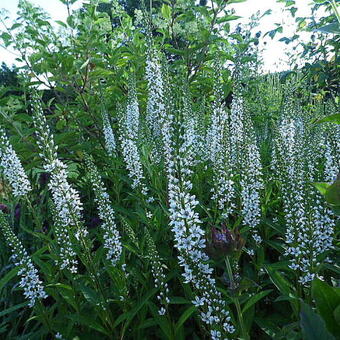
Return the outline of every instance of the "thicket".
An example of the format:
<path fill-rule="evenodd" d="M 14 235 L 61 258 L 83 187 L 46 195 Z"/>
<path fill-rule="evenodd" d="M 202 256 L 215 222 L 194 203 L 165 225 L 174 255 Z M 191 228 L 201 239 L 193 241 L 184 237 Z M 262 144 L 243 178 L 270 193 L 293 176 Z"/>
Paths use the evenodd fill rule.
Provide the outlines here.
<path fill-rule="evenodd" d="M 283 30 L 281 26 L 267 33 L 258 31 L 259 15 L 253 16 L 248 24 L 231 29 L 230 22 L 239 18 L 229 5 L 240 0 L 139 2 L 129 1 L 88 1 L 78 10 L 72 10 L 73 0 L 62 0 L 68 13 L 67 21 L 52 23 L 47 14 L 27 1 L 20 1 L 17 20 L 10 24 L 2 12 L 1 44 L 15 52 L 20 67 L 11 69 L 3 65 L 0 74 L 0 169 L 0 337 L 6 339 L 255 339 L 337 339 L 340 333 L 340 298 L 338 257 L 340 136 L 338 80 L 339 16 L 335 1 L 314 1 L 313 10 L 323 9 L 327 15 L 321 18 L 296 18 L 298 33 L 280 40 L 296 46 L 291 69 L 287 72 L 262 74 L 260 52 L 263 36 L 274 37 Z M 311 44 L 300 44 L 298 31 L 314 32 Z M 295 1 L 281 1 L 294 18 L 296 10 Z"/>

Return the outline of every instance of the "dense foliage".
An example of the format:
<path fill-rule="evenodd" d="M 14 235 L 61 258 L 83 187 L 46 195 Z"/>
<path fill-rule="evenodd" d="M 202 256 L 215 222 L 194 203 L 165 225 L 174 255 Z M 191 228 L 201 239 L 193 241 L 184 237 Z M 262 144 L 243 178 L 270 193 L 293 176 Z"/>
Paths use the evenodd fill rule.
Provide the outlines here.
<path fill-rule="evenodd" d="M 2 44 L 18 53 L 19 70 L 3 66 L 0 75 L 0 169 L 0 337 L 6 339 L 237 339 L 337 339 L 340 333 L 340 297 L 338 256 L 340 136 L 336 61 L 339 44 L 339 25 L 335 2 L 315 1 L 316 6 L 326 6 L 330 11 L 317 28 L 331 25 L 332 32 L 321 31 L 317 52 L 296 54 L 307 64 L 280 74 L 260 74 L 262 33 L 256 30 L 261 16 L 254 16 L 249 24 L 231 30 L 230 21 L 240 18 L 230 8 L 237 0 L 207 2 L 190 0 L 144 2 L 126 1 L 86 1 L 79 10 L 72 10 L 73 0 L 62 0 L 68 13 L 67 21 L 52 24 L 47 14 L 27 1 L 20 1 L 17 20 L 9 25 L 3 12 L 1 38 Z M 331 68 L 329 81 L 313 74 L 320 63 L 324 72 Z M 294 16 L 295 1 L 286 1 L 287 8 Z"/>

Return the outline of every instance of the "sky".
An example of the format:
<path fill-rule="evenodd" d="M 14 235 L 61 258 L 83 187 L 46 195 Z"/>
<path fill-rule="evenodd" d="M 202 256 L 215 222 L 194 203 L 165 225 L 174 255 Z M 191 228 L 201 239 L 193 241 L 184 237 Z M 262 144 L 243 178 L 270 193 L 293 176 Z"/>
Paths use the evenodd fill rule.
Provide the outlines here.
<path fill-rule="evenodd" d="M 277 3 L 276 0 L 249 0 L 245 2 L 234 4 L 235 14 L 243 17 L 239 20 L 232 23 L 234 26 L 237 22 L 246 23 L 251 15 L 259 11 L 264 14 L 269 9 L 273 12 L 269 15 L 264 16 L 260 21 L 258 29 L 263 34 L 277 27 L 275 24 L 283 24 L 283 34 L 277 34 L 273 40 L 268 36 L 262 41 L 266 41 L 266 45 L 261 45 L 264 48 L 262 56 L 264 64 L 264 70 L 269 71 L 283 70 L 288 68 L 289 58 L 286 53 L 288 51 L 292 52 L 290 44 L 288 46 L 283 42 L 279 42 L 279 39 L 285 36 L 289 37 L 293 36 L 296 28 L 295 19 L 291 17 L 290 13 L 286 11 L 283 3 Z M 311 15 L 312 0 L 296 0 L 297 11 L 294 17 L 303 17 Z M 300 35 L 302 40 L 307 41 L 309 40 L 310 34 L 303 31 Z"/>
<path fill-rule="evenodd" d="M 245 2 L 237 3 L 232 5 L 235 10 L 235 15 L 242 16 L 242 18 L 231 23 L 233 28 L 239 23 L 246 23 L 249 17 L 259 11 L 263 14 L 267 9 L 272 9 L 272 14 L 262 18 L 257 29 L 263 33 L 271 30 L 275 28 L 275 23 L 284 24 L 284 33 L 280 36 L 292 36 L 295 28 L 293 19 L 287 13 L 283 11 L 284 7 L 283 3 L 277 3 L 276 0 L 249 0 Z M 273 40 L 267 36 L 266 41 L 266 45 L 262 55 L 264 64 L 264 71 L 279 71 L 288 68 L 288 60 L 285 51 L 290 47 L 279 41 L 280 35 Z M 58 20 L 65 21 L 67 16 L 67 11 L 66 6 L 62 4 L 59 0 L 30 0 L 31 3 L 38 5 L 44 9 L 51 17 L 53 21 Z M 11 21 L 15 19 L 16 15 L 18 0 L 0 0 L 0 9 L 5 8 L 10 14 Z M 296 0 L 296 6 L 298 9 L 296 16 L 308 16 L 310 13 L 310 4 L 313 0 Z M 16 62 L 15 56 L 4 49 L 0 47 L 0 63 L 3 61 L 10 65 Z M 80 8 L 82 1 L 78 0 L 71 8 Z M 308 34 L 305 34 L 303 38 L 308 40 Z"/>

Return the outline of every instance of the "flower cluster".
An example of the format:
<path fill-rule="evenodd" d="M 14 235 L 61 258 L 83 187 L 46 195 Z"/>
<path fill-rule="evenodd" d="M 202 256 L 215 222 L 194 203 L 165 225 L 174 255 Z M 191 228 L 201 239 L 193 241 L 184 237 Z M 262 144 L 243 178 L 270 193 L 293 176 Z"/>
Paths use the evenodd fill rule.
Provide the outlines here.
<path fill-rule="evenodd" d="M 107 251 L 106 258 L 113 264 L 111 265 L 116 265 L 120 259 L 122 252 L 122 246 L 120 236 L 116 225 L 115 220 L 114 212 L 112 208 L 112 204 L 106 189 L 98 171 L 96 167 L 88 157 L 86 160 L 88 170 L 89 170 L 90 179 L 95 195 L 95 201 L 97 205 L 99 213 L 99 217 L 103 222 L 101 226 L 104 233 L 104 247 Z"/>
<path fill-rule="evenodd" d="M 32 97 L 32 108 L 34 113 L 33 120 L 34 125 L 36 129 L 36 134 L 37 138 L 36 141 L 38 146 L 40 150 L 39 156 L 43 159 L 46 164 L 48 164 L 57 158 L 57 154 L 58 146 L 54 144 L 54 139 L 46 120 L 41 104 L 41 102 L 37 94 L 33 92 Z"/>
<path fill-rule="evenodd" d="M 153 89 L 149 92 L 149 96 L 155 96 L 148 101 L 154 103 L 155 98 L 159 98 L 159 102 L 154 104 L 160 126 L 160 135 L 163 147 L 163 154 L 168 183 L 170 223 L 174 236 L 175 246 L 179 252 L 178 259 L 179 264 L 184 270 L 183 274 L 184 282 L 192 284 L 196 293 L 193 303 L 200 311 L 201 320 L 210 328 L 212 337 L 219 339 L 223 336 L 234 331 L 234 327 L 230 323 L 230 318 L 226 303 L 217 289 L 215 280 L 212 276 L 213 269 L 208 264 L 209 258 L 204 251 L 205 245 L 204 231 L 200 226 L 201 222 L 196 211 L 197 201 L 195 196 L 189 193 L 192 189 L 191 177 L 195 154 L 193 149 L 196 139 L 196 135 L 193 122 L 188 119 L 190 108 L 185 102 L 181 110 L 167 110 L 163 103 L 163 84 L 158 60 L 149 60 L 149 69 L 153 71 L 153 81 L 158 84 L 158 89 Z M 176 129 L 174 128 L 175 118 L 173 114 L 165 114 L 168 112 L 178 112 L 177 116 L 184 117 L 184 121 L 179 121 Z M 180 144 L 175 146 L 175 131 L 179 133 Z M 152 78 L 150 73 L 147 78 Z"/>
<path fill-rule="evenodd" d="M 240 182 L 241 186 L 241 196 L 242 206 L 243 224 L 251 228 L 253 238 L 258 245 L 262 240 L 258 233 L 257 229 L 260 222 L 261 210 L 260 191 L 263 187 L 262 174 L 262 168 L 260 160 L 260 156 L 258 148 L 255 142 L 248 142 L 246 145 L 246 149 L 243 158 L 243 169 Z"/>
<path fill-rule="evenodd" d="M 238 82 L 234 90 L 234 95 L 231 106 L 230 119 L 229 125 L 230 137 L 230 148 L 231 152 L 230 159 L 232 167 L 238 167 L 241 163 L 242 154 L 242 150 L 244 143 L 244 139 L 246 135 L 246 129 L 244 125 L 245 121 L 244 102 L 241 92 L 240 86 Z"/>
<path fill-rule="evenodd" d="M 59 257 L 58 262 L 61 270 L 66 268 L 72 273 L 77 273 L 78 264 L 77 255 L 73 248 L 73 244 L 70 238 L 67 226 L 65 227 L 64 221 L 60 217 L 55 207 L 53 207 L 54 232 L 55 234 L 57 243 L 60 247 L 59 252 Z"/>
<path fill-rule="evenodd" d="M 241 203 L 241 212 L 243 219 L 243 224 L 251 228 L 252 237 L 257 244 L 261 243 L 261 238 L 258 232 L 258 228 L 260 221 L 261 211 L 260 192 L 263 187 L 262 168 L 259 150 L 257 144 L 257 140 L 252 121 L 243 98 L 242 88 L 238 79 L 235 86 L 231 109 L 229 127 L 230 163 L 234 172 L 241 170 L 240 175 Z"/>
<path fill-rule="evenodd" d="M 200 314 L 202 321 L 209 325 L 211 329 L 218 332 L 229 333 L 234 332 L 234 327 L 229 323 L 230 319 L 226 304 L 220 293 L 216 288 L 216 282 L 212 275 L 213 270 L 207 262 L 209 258 L 203 251 L 205 247 L 204 231 L 200 226 L 201 222 L 195 209 L 198 203 L 194 195 L 188 193 L 192 186 L 191 182 L 175 175 L 178 168 L 176 162 L 170 172 L 169 177 L 170 224 L 175 238 L 175 245 L 179 252 L 179 263 L 184 271 L 183 276 L 186 283 L 191 283 L 197 292 L 193 304 L 201 309 Z M 180 170 L 181 174 L 186 174 L 186 168 Z"/>
<path fill-rule="evenodd" d="M 129 88 L 125 119 L 123 123 L 126 132 L 129 137 L 130 138 L 135 141 L 138 141 L 139 133 L 139 121 L 140 117 L 138 100 L 137 97 L 136 86 L 134 78 L 131 78 L 131 79 L 129 83 Z"/>
<path fill-rule="evenodd" d="M 285 110 L 285 116 L 281 121 L 279 125 L 275 142 L 275 163 L 274 167 L 281 184 L 282 197 L 284 205 L 284 210 L 287 227 L 286 232 L 286 240 L 287 248 L 285 254 L 290 257 L 290 268 L 299 272 L 299 282 L 304 285 L 308 285 L 314 278 L 317 274 L 318 268 L 320 264 L 320 260 L 328 250 L 332 248 L 332 238 L 334 227 L 334 221 L 331 215 L 331 211 L 325 207 L 319 195 L 309 183 L 316 177 L 316 171 L 315 167 L 310 168 L 310 156 L 313 151 L 313 146 L 308 137 L 310 132 L 305 125 L 302 119 L 294 117 L 293 112 L 300 110 L 297 106 L 294 111 L 294 104 L 288 101 Z"/>
<path fill-rule="evenodd" d="M 149 55 L 146 62 L 146 77 L 148 85 L 148 95 L 147 108 L 146 123 L 150 130 L 152 137 L 155 138 L 159 137 L 161 133 L 160 128 L 160 123 L 159 121 L 160 117 L 164 116 L 165 107 L 164 100 L 164 86 L 159 58 L 154 51 L 150 51 Z"/>
<path fill-rule="evenodd" d="M 157 298 L 161 306 L 158 312 L 161 315 L 165 315 L 168 305 L 170 301 L 168 296 L 169 292 L 168 285 L 165 280 L 165 276 L 162 265 L 161 260 L 158 253 L 154 242 L 148 230 L 146 228 L 145 231 L 148 253 L 148 257 L 151 263 L 151 269 L 154 280 L 154 285 L 159 291 Z"/>
<path fill-rule="evenodd" d="M 18 274 L 21 278 L 19 285 L 24 290 L 24 294 L 25 298 L 29 300 L 29 306 L 32 307 L 36 304 L 36 300 L 47 298 L 47 295 L 44 289 L 42 282 L 39 277 L 38 271 L 33 264 L 31 259 L 24 247 L 20 241 L 14 233 L 10 227 L 6 218 L 2 212 L 0 212 L 0 228 L 3 234 L 7 244 L 11 248 L 12 254 L 12 258 L 16 266 L 20 267 Z"/>
<path fill-rule="evenodd" d="M 145 183 L 145 178 L 138 147 L 139 123 L 139 107 L 134 83 L 130 81 L 130 86 L 126 111 L 122 118 L 120 126 L 121 126 L 121 130 L 120 139 L 122 152 L 125 164 L 128 171 L 128 175 L 132 181 L 132 189 L 139 189 L 142 194 L 146 197 L 148 196 L 148 189 Z"/>
<path fill-rule="evenodd" d="M 70 226 L 76 226 L 75 238 L 79 240 L 86 237 L 88 232 L 81 222 L 82 217 L 81 213 L 83 209 L 82 204 L 80 201 L 79 193 L 67 182 L 67 167 L 64 163 L 57 159 L 56 159 L 49 164 L 44 165 L 44 169 L 51 174 L 50 181 L 48 186 L 51 192 L 56 211 L 58 212 L 58 217 L 65 227 Z"/>
<path fill-rule="evenodd" d="M 146 122 L 149 132 L 149 141 L 153 148 L 153 157 L 154 161 L 159 163 L 162 158 L 166 161 L 168 159 L 171 152 L 170 147 L 170 139 L 171 121 L 174 119 L 168 106 L 171 105 L 171 100 L 166 100 L 166 91 L 169 87 L 163 74 L 160 62 L 160 59 L 156 51 L 151 50 L 147 59 L 146 72 L 146 77 L 148 84 L 148 96 L 147 109 Z"/>
<path fill-rule="evenodd" d="M 223 218 L 227 219 L 230 214 L 232 214 L 236 206 L 234 202 L 234 199 L 236 195 L 235 188 L 235 184 L 233 172 L 231 168 L 227 165 L 228 163 L 224 160 L 228 159 L 227 153 L 225 153 L 219 157 L 214 164 L 214 185 L 211 190 L 213 194 L 211 198 L 212 200 L 216 200 L 218 208 L 222 213 Z"/>
<path fill-rule="evenodd" d="M 41 151 L 40 155 L 43 159 L 45 163 L 44 168 L 51 176 L 48 186 L 51 192 L 54 205 L 54 209 L 56 217 L 55 222 L 57 241 L 60 248 L 61 269 L 67 268 L 73 273 L 77 272 L 75 254 L 72 245 L 72 238 L 74 238 L 79 242 L 83 243 L 87 236 L 88 232 L 83 224 L 81 213 L 83 208 L 78 192 L 68 183 L 67 176 L 67 166 L 57 158 L 57 146 L 55 146 L 53 136 L 49 128 L 45 117 L 42 111 L 40 101 L 36 98 L 33 102 L 34 116 L 34 124 L 36 128 L 37 139 L 37 143 Z"/>
<path fill-rule="evenodd" d="M 9 141 L 4 130 L 0 127 L 0 166 L 3 171 L 4 176 L 10 185 L 13 195 L 16 197 L 24 196 L 31 190 L 31 186 L 27 176 L 21 163 L 17 155 Z"/>
<path fill-rule="evenodd" d="M 209 160 L 210 157 L 206 142 L 207 140 L 207 132 L 206 123 L 207 117 L 206 113 L 207 109 L 205 99 L 204 97 L 198 104 L 198 108 L 197 106 L 195 111 L 194 109 L 194 114 L 196 114 L 195 120 L 196 140 L 196 144 L 194 147 L 196 151 L 195 152 L 197 156 L 197 163 L 201 163 Z"/>
<path fill-rule="evenodd" d="M 125 164 L 128 171 L 128 175 L 132 181 L 131 187 L 134 189 L 138 188 L 144 196 L 148 196 L 148 190 L 145 184 L 145 178 L 142 164 L 140 158 L 139 151 L 137 143 L 133 140 L 124 135 L 120 136 L 121 147 Z"/>
<path fill-rule="evenodd" d="M 331 182 L 335 180 L 340 171 L 340 129 L 339 125 L 331 124 L 332 123 L 325 125 L 325 145 L 324 153 L 325 163 L 324 176 L 324 180 Z"/>
<path fill-rule="evenodd" d="M 217 69 L 217 78 L 215 82 L 215 99 L 213 105 L 213 111 L 211 117 L 211 123 L 207 133 L 207 149 L 209 153 L 209 157 L 213 165 L 213 186 L 211 190 L 213 194 L 211 199 L 216 200 L 218 208 L 222 213 L 222 217 L 226 219 L 233 211 L 235 207 L 234 198 L 235 200 L 235 183 L 233 173 L 232 162 L 231 164 L 230 133 L 228 119 L 228 115 L 222 104 L 223 93 L 221 83 L 219 79 L 221 70 Z"/>
<path fill-rule="evenodd" d="M 329 182 L 334 181 L 339 171 L 339 166 L 340 164 L 336 164 L 336 161 L 334 156 L 332 152 L 332 148 L 329 142 L 327 140 L 325 147 L 325 154 L 324 152 L 325 158 L 325 168 L 324 175 L 325 181 Z"/>
<path fill-rule="evenodd" d="M 109 156 L 113 156 L 116 150 L 116 142 L 115 138 L 110 122 L 108 114 L 105 110 L 102 114 L 103 127 L 103 131 L 105 142 L 105 144 L 106 150 L 109 155 Z"/>
<path fill-rule="evenodd" d="M 189 149 L 192 155 L 188 156 L 192 159 L 193 163 L 195 163 L 191 165 L 196 165 L 200 160 L 202 147 L 202 143 L 204 140 L 199 133 L 198 128 L 199 123 L 198 122 L 198 117 L 197 113 L 193 109 L 191 103 L 191 96 L 188 88 L 184 86 L 183 93 L 183 104 L 181 110 L 181 125 L 183 132 L 183 137 L 186 141 L 183 143 L 190 143 L 193 147 Z"/>
<path fill-rule="evenodd" d="M 227 114 L 224 108 L 222 103 L 223 93 L 221 83 L 219 79 L 221 75 L 220 74 L 220 67 L 216 71 L 216 77 L 214 89 L 215 99 L 213 103 L 213 110 L 211 116 L 211 122 L 209 127 L 207 131 L 206 141 L 209 157 L 210 160 L 214 163 L 216 160 L 223 147 L 223 143 L 225 135 L 225 128 L 227 127 L 228 119 Z"/>
<path fill-rule="evenodd" d="M 205 245 L 204 231 L 200 226 L 201 222 L 199 218 L 198 214 L 195 210 L 198 203 L 195 196 L 190 194 L 192 187 L 190 176 L 192 172 L 190 168 L 192 162 L 190 149 L 192 145 L 189 138 L 183 138 L 184 142 L 176 155 L 170 142 L 169 148 L 172 152 L 167 163 L 170 221 L 170 225 L 174 234 L 175 246 L 179 252 L 178 260 L 180 265 L 184 271 L 183 276 L 186 283 L 191 283 L 195 289 L 196 295 L 193 304 L 199 308 L 202 321 L 208 325 L 216 339 L 220 339 L 223 335 L 234 332 L 234 328 L 230 323 L 230 317 L 224 300 L 216 287 L 216 282 L 212 275 L 213 270 L 206 261 L 210 260 L 204 251 Z"/>

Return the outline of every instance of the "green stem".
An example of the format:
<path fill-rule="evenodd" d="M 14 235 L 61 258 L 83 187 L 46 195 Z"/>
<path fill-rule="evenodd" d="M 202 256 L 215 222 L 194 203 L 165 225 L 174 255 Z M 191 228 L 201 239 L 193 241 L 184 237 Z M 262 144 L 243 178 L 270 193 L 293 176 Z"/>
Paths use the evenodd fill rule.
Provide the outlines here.
<path fill-rule="evenodd" d="M 330 3 L 336 17 L 339 23 L 340 23 L 340 15 L 338 11 L 337 6 L 335 2 L 335 0 L 331 0 Z"/>
<path fill-rule="evenodd" d="M 40 219 L 38 214 L 36 213 L 36 209 L 34 209 L 30 200 L 26 195 L 25 200 L 27 205 L 32 215 L 34 222 L 36 226 L 39 230 L 42 230 L 42 226 L 41 219 Z"/>
<path fill-rule="evenodd" d="M 240 304 L 238 297 L 232 296 L 231 295 L 232 300 L 236 307 L 237 312 L 241 330 L 242 338 L 243 339 L 249 339 L 249 337 L 247 333 L 245 328 L 244 323 L 243 317 Z M 225 261 L 227 270 L 231 285 L 231 290 L 233 290 L 235 289 L 235 285 L 233 277 L 232 269 L 230 263 L 229 258 L 227 255 Z"/>
<path fill-rule="evenodd" d="M 52 335 L 53 334 L 53 330 L 49 321 L 49 320 L 47 316 L 47 311 L 45 307 L 44 306 L 40 300 L 37 305 L 39 312 L 41 315 L 43 322 L 47 328 L 49 333 Z"/>

